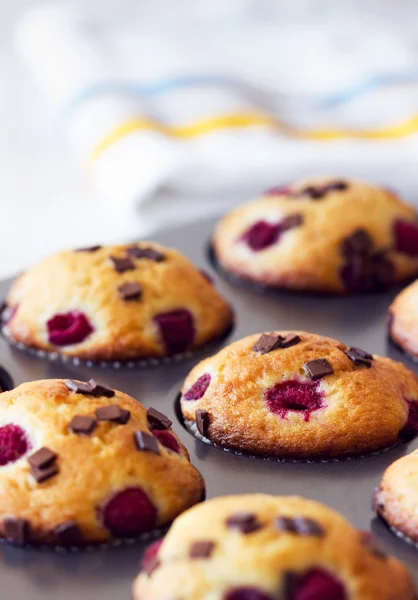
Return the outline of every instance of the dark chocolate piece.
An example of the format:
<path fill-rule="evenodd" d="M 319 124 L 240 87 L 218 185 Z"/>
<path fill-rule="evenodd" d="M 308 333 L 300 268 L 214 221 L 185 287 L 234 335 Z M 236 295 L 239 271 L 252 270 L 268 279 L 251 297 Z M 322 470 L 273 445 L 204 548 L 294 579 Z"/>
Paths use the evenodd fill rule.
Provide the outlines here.
<path fill-rule="evenodd" d="M 127 257 L 122 257 L 122 258 L 111 256 L 110 259 L 115 270 L 119 273 L 123 273 L 129 270 L 133 270 L 136 268 L 133 262 Z"/>
<path fill-rule="evenodd" d="M 297 213 L 288 216 L 281 221 L 280 225 L 280 229 L 283 231 L 297 227 L 301 225 L 302 225 L 304 220 L 303 215 Z"/>
<path fill-rule="evenodd" d="M 38 469 L 42 469 L 47 467 L 55 461 L 58 455 L 47 447 L 43 447 L 27 458 L 30 466 Z"/>
<path fill-rule="evenodd" d="M 253 347 L 253 351 L 258 352 L 262 354 L 266 354 L 274 350 L 282 347 L 282 343 L 284 340 L 283 336 L 272 334 L 262 334 L 261 336 Z"/>
<path fill-rule="evenodd" d="M 296 533 L 295 523 L 293 518 L 292 517 L 288 517 L 278 516 L 276 519 L 276 527 L 279 531 L 283 532 Z"/>
<path fill-rule="evenodd" d="M 135 300 L 139 299 L 142 294 L 142 289 L 141 285 L 137 282 L 128 282 L 118 287 L 118 291 L 121 298 L 126 301 Z"/>
<path fill-rule="evenodd" d="M 288 348 L 297 344 L 302 341 L 299 335 L 293 334 L 288 334 L 283 340 L 281 344 L 282 349 Z"/>
<path fill-rule="evenodd" d="M 309 518 L 301 517 L 295 517 L 293 520 L 295 528 L 296 533 L 301 536 L 312 536 L 321 537 L 325 535 L 324 529 L 314 520 Z"/>
<path fill-rule="evenodd" d="M 151 429 L 164 430 L 170 429 L 172 422 L 168 417 L 154 408 L 150 407 L 147 411 L 147 417 L 148 423 Z"/>
<path fill-rule="evenodd" d="M 307 373 L 311 380 L 316 381 L 320 379 L 333 373 L 333 369 L 327 359 L 320 358 L 322 359 L 311 360 L 303 365 Z"/>
<path fill-rule="evenodd" d="M 371 354 L 364 351 L 355 347 L 351 347 L 344 351 L 344 353 L 355 365 L 368 367 L 369 369 L 372 365 L 373 357 Z"/>
<path fill-rule="evenodd" d="M 244 534 L 248 534 L 256 531 L 262 528 L 261 523 L 257 519 L 256 515 L 252 513 L 237 513 L 232 515 L 227 519 L 226 524 L 229 529 L 235 529 Z"/>
<path fill-rule="evenodd" d="M 122 409 L 119 405 L 114 404 L 105 406 L 96 409 L 96 416 L 99 421 L 108 421 L 113 422 L 119 424 L 126 424 L 130 418 L 131 413 L 127 409 Z"/>
<path fill-rule="evenodd" d="M 301 195 L 306 195 L 308 196 L 312 199 L 320 199 L 326 195 L 326 191 L 323 188 L 314 186 L 306 186 L 306 187 L 302 189 L 299 193 Z"/>
<path fill-rule="evenodd" d="M 57 465 L 54 463 L 44 468 L 38 468 L 31 465 L 30 472 L 37 482 L 41 483 L 45 481 L 58 474 L 59 470 Z"/>
<path fill-rule="evenodd" d="M 85 395 L 91 395 L 91 388 L 88 383 L 80 382 L 72 380 L 66 380 L 65 384 L 67 388 L 71 391 L 75 393 L 79 393 Z"/>
<path fill-rule="evenodd" d="M 201 541 L 197 541 L 192 543 L 189 549 L 189 558 L 194 559 L 209 558 L 212 554 L 214 550 L 216 544 L 212 541 L 203 540 Z"/>
<path fill-rule="evenodd" d="M 14 518 L 10 517 L 5 519 L 3 523 L 4 537 L 9 541 L 17 545 L 22 546 L 28 542 L 29 538 L 29 523 L 26 519 Z"/>
<path fill-rule="evenodd" d="M 159 446 L 156 438 L 151 435 L 141 431 L 136 431 L 134 434 L 134 438 L 136 446 L 138 450 L 147 451 L 151 452 L 158 455 L 160 454 Z"/>
<path fill-rule="evenodd" d="M 92 253 L 97 251 L 103 247 L 100 245 L 96 245 L 94 246 L 93 246 L 81 248 L 76 249 L 75 252 L 85 252 Z"/>
<path fill-rule="evenodd" d="M 378 501 L 378 496 L 380 491 L 380 487 L 375 487 L 372 492 L 371 507 L 373 511 L 378 512 L 384 510 L 384 504 Z"/>
<path fill-rule="evenodd" d="M 94 417 L 87 415 L 75 415 L 72 419 L 68 426 L 69 430 L 76 434 L 89 435 L 93 432 L 97 425 L 97 421 Z"/>
<path fill-rule="evenodd" d="M 141 247 L 134 245 L 127 248 L 127 254 L 132 257 L 138 259 L 148 259 L 156 262 L 160 262 L 165 260 L 165 255 L 158 251 L 150 247 L 141 248 Z"/>
<path fill-rule="evenodd" d="M 344 191 L 348 189 L 349 185 L 348 183 L 342 180 L 338 180 L 338 181 L 333 182 L 325 186 L 324 191 L 328 192 L 329 191 Z"/>
<path fill-rule="evenodd" d="M 198 409 L 195 414 L 196 424 L 197 428 L 199 432 L 203 437 L 207 437 L 208 435 L 209 426 L 210 422 L 210 418 L 209 413 L 200 409 Z"/>
<path fill-rule="evenodd" d="M 63 546 L 79 546 L 82 542 L 82 535 L 80 529 L 75 521 L 72 520 L 61 524 L 56 527 L 54 532 L 56 537 L 59 544 Z"/>
<path fill-rule="evenodd" d="M 90 379 L 87 383 L 88 386 L 90 390 L 90 394 L 94 396 L 98 396 L 113 397 L 115 394 L 114 390 L 103 384 L 98 383 L 94 379 Z"/>
<path fill-rule="evenodd" d="M 362 256 L 367 255 L 371 253 L 373 248 L 373 242 L 370 236 L 366 230 L 359 228 L 352 234 L 344 240 L 342 245 L 342 249 L 344 256 L 350 260 L 353 260 L 353 255 L 358 255 Z"/>

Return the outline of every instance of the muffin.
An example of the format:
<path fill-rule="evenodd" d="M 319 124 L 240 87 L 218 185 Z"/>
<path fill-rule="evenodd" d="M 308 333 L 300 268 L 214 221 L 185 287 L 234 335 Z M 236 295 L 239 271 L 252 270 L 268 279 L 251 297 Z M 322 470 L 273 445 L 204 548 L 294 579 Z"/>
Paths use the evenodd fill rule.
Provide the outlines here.
<path fill-rule="evenodd" d="M 65 546 L 81 546 L 148 534 L 168 524 L 183 511 L 201 500 L 205 494 L 202 477 L 190 463 L 187 451 L 172 431 L 169 419 L 154 409 L 147 409 L 128 395 L 91 380 L 87 383 L 69 380 L 43 380 L 24 384 L 0 395 L 0 536 L 15 544 L 47 544 Z"/>
<path fill-rule="evenodd" d="M 413 278 L 418 272 L 418 220 L 414 208 L 404 203 L 391 191 L 358 181 L 316 177 L 266 192 L 263 196 L 230 212 L 219 223 L 213 236 L 213 248 L 216 260 L 223 270 L 242 279 L 269 287 L 311 292 L 346 294 L 379 291 L 399 282 Z"/>
<path fill-rule="evenodd" d="M 202 436 L 216 445 L 255 455 L 299 459 L 328 458 L 360 455 L 387 447 L 395 443 L 399 437 L 403 439 L 417 433 L 418 425 L 415 421 L 418 405 L 418 376 L 408 370 L 404 365 L 382 357 L 374 356 L 359 348 L 349 347 L 333 339 L 300 331 L 279 331 L 249 336 L 229 345 L 213 356 L 199 363 L 187 376 L 181 392 L 181 410 L 188 428 L 197 429 Z"/>
<path fill-rule="evenodd" d="M 396 297 L 389 310 L 388 319 L 388 334 L 391 341 L 402 350 L 413 358 L 418 360 L 418 279 L 405 289 Z"/>
<path fill-rule="evenodd" d="M 370 533 L 356 530 L 339 514 L 321 504 L 298 497 L 278 497 L 256 494 L 218 498 L 195 507 L 177 519 L 162 542 L 150 549 L 143 563 L 143 569 L 134 584 L 134 600 L 165 600 L 170 597 L 182 600 L 412 600 L 415 596 L 412 582 L 404 566 L 395 559 L 385 555 L 374 541 Z"/>
<path fill-rule="evenodd" d="M 403 457 L 391 464 L 386 470 L 384 474 L 379 488 L 374 491 L 373 500 L 373 507 L 377 514 L 393 528 L 408 537 L 412 541 L 418 544 L 418 450 L 413 453 Z"/>
<path fill-rule="evenodd" d="M 131 245 L 96 247 L 62 252 L 46 259 L 25 273 L 15 281 L 8 295 L 3 313 L 3 331 L 10 339 L 30 347 L 91 360 L 126 360 L 173 355 L 197 348 L 225 334 L 231 325 L 231 309 L 218 293 L 206 275 L 196 268 L 178 251 L 147 242 Z"/>

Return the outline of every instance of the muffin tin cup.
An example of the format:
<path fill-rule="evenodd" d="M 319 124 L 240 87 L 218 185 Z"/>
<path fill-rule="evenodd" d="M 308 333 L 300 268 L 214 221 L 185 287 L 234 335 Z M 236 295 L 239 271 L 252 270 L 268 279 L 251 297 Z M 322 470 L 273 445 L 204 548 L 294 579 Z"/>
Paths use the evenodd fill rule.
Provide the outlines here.
<path fill-rule="evenodd" d="M 27 345 L 22 342 L 17 341 L 2 328 L 0 332 L 11 346 L 33 357 L 55 363 L 60 363 L 77 367 L 81 366 L 91 368 L 113 369 L 117 370 L 124 369 L 147 369 L 170 365 L 193 359 L 200 360 L 205 355 L 215 351 L 218 346 L 229 337 L 234 328 L 234 319 L 227 328 L 219 337 L 195 349 L 169 356 L 127 360 L 100 360 L 96 361 L 75 356 L 66 355 L 58 351 L 51 351 L 35 348 Z"/>

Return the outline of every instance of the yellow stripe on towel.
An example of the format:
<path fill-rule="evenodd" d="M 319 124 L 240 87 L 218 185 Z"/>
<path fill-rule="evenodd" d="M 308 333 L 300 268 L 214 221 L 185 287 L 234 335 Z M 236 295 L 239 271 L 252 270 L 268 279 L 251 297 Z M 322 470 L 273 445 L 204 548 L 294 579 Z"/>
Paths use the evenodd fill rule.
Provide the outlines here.
<path fill-rule="evenodd" d="M 91 159 L 95 160 L 99 155 L 119 140 L 137 131 L 149 130 L 158 132 L 170 137 L 181 139 L 189 139 L 218 130 L 262 126 L 269 127 L 288 137 L 309 140 L 330 141 L 348 138 L 370 140 L 388 140 L 399 139 L 418 132 L 418 115 L 398 124 L 374 129 L 350 129 L 338 128 L 300 129 L 289 126 L 272 117 L 255 113 L 245 114 L 226 115 L 207 119 L 183 126 L 168 126 L 154 120 L 142 118 L 128 120 L 115 128 L 99 143 L 91 155 Z"/>

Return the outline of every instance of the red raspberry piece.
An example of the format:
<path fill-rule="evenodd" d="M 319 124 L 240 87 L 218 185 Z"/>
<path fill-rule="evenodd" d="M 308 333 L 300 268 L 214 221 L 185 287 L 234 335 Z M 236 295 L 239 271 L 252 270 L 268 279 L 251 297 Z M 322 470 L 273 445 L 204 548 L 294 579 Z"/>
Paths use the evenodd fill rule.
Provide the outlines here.
<path fill-rule="evenodd" d="M 156 541 L 149 546 L 145 552 L 143 558 L 141 562 L 141 570 L 145 572 L 149 575 L 153 572 L 158 565 L 158 560 L 157 558 L 159 550 L 164 540 L 164 538 Z"/>
<path fill-rule="evenodd" d="M 394 231 L 396 250 L 403 253 L 413 256 L 418 256 L 418 223 L 406 221 L 398 220 L 394 224 Z"/>
<path fill-rule="evenodd" d="M 26 434 L 22 428 L 13 424 L 8 424 L 0 428 L 0 466 L 3 466 L 17 460 L 30 450 L 30 444 Z"/>
<path fill-rule="evenodd" d="M 223 600 L 272 600 L 271 597 L 264 593 L 253 587 L 238 587 L 240 588 L 235 588 L 226 593 Z"/>
<path fill-rule="evenodd" d="M 151 430 L 152 433 L 158 440 L 163 446 L 177 453 L 180 453 L 180 446 L 177 440 L 172 433 L 166 430 Z"/>
<path fill-rule="evenodd" d="M 84 341 L 94 330 L 91 324 L 85 314 L 79 311 L 69 311 L 71 312 L 57 314 L 47 321 L 48 337 L 50 342 L 57 346 L 62 346 L 80 343 Z"/>
<path fill-rule="evenodd" d="M 193 317 L 189 311 L 184 309 L 180 309 L 172 312 L 158 315 L 153 318 L 158 325 L 164 344 L 167 354 L 171 355 L 183 352 L 192 344 L 195 336 L 195 331 Z"/>
<path fill-rule="evenodd" d="M 128 488 L 115 494 L 107 503 L 102 510 L 102 519 L 105 527 L 116 537 L 134 537 L 142 533 L 150 531 L 155 528 L 157 516 L 157 511 L 143 490 L 139 488 Z"/>
<path fill-rule="evenodd" d="M 211 377 L 209 373 L 205 373 L 198 379 L 188 391 L 184 394 L 183 399 L 188 400 L 197 400 L 203 397 L 211 382 Z"/>
<path fill-rule="evenodd" d="M 347 595 L 344 586 L 335 578 L 321 569 L 315 569 L 307 573 L 299 580 L 289 597 L 289 600 L 347 600 Z"/>
<path fill-rule="evenodd" d="M 280 224 L 273 224 L 263 220 L 257 222 L 247 230 L 241 238 L 241 240 L 245 241 L 254 252 L 260 251 L 276 243 L 279 239 L 281 233 Z"/>
<path fill-rule="evenodd" d="M 309 383 L 292 380 L 277 383 L 274 387 L 266 390 L 265 395 L 266 404 L 271 412 L 278 415 L 282 418 L 286 418 L 289 411 L 299 411 L 304 413 L 304 420 L 309 422 L 310 412 L 326 407 L 323 403 L 324 394 L 319 389 L 319 383 Z"/>
<path fill-rule="evenodd" d="M 399 433 L 399 437 L 403 440 L 408 441 L 412 439 L 417 436 L 418 432 L 418 402 L 416 401 L 407 400 L 408 405 L 409 409 L 407 421 L 406 423 Z"/>

